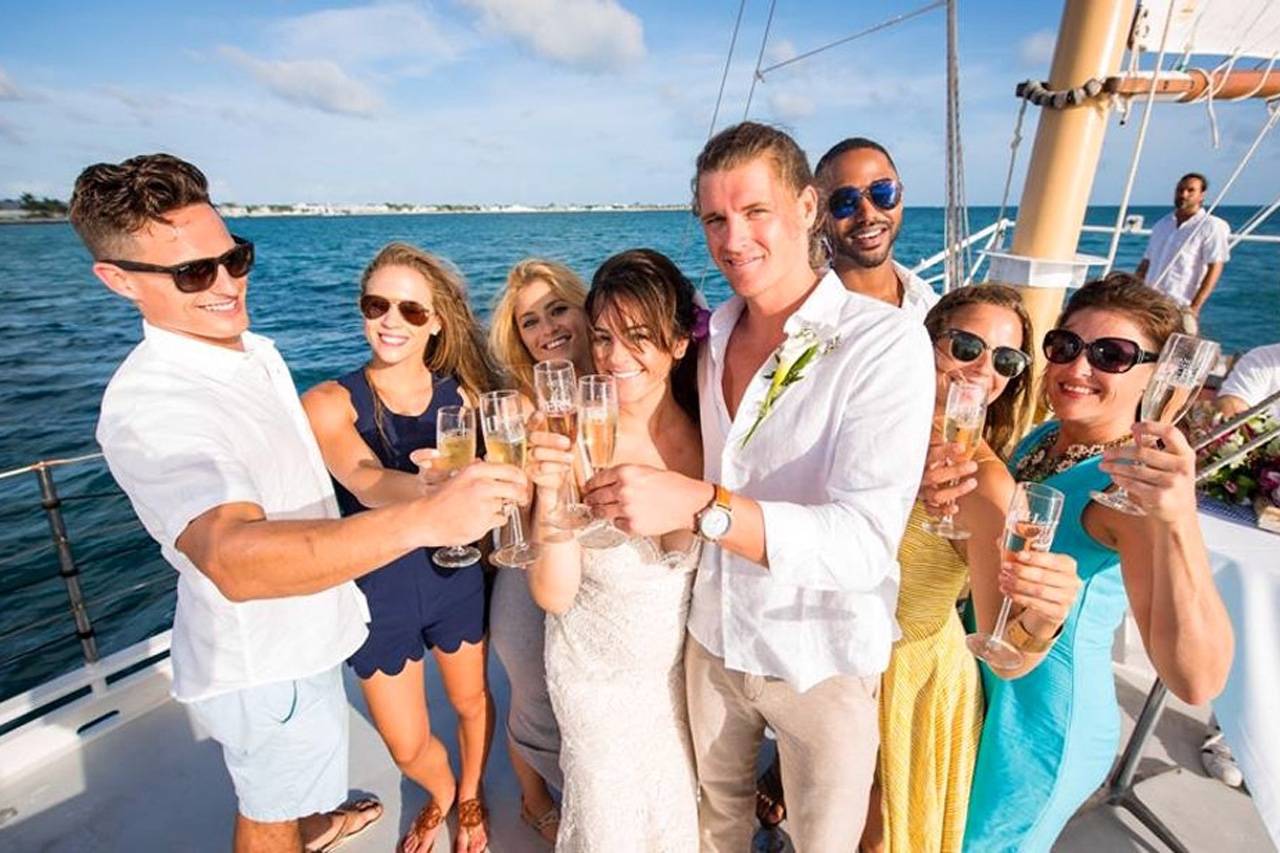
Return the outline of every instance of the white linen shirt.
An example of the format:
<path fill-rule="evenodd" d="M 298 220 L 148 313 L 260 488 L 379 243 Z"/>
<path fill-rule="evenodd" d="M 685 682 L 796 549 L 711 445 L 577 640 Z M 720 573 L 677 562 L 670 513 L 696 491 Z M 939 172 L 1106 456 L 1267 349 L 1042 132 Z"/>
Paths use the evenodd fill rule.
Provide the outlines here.
<path fill-rule="evenodd" d="M 229 600 L 174 544 L 190 522 L 209 509 L 241 501 L 259 505 L 269 520 L 339 518 L 332 485 L 285 362 L 269 339 L 245 332 L 243 353 L 206 343 L 144 323 L 144 337 L 116 371 L 105 391 L 96 435 L 111 471 L 164 557 L 179 573 L 171 649 L 174 673 L 173 696 L 180 701 L 191 702 L 265 683 L 311 676 L 341 663 L 365 641 L 369 613 L 363 594 L 351 581 L 314 594 L 239 602 Z"/>
<path fill-rule="evenodd" d="M 904 265 L 894 260 L 893 265 L 903 289 L 903 295 L 901 308 L 910 314 L 918 321 L 923 323 L 930 309 L 939 301 L 940 297 L 929 284 L 913 273 Z"/>
<path fill-rule="evenodd" d="M 1215 216 L 1211 216 L 1202 208 L 1182 223 L 1178 225 L 1175 214 L 1171 213 L 1162 218 L 1154 225 L 1143 257 L 1149 264 L 1145 279 L 1152 287 L 1168 295 L 1182 306 L 1190 304 L 1203 280 L 1209 264 L 1229 261 L 1228 244 L 1230 229 L 1225 221 Z"/>
<path fill-rule="evenodd" d="M 933 358 L 925 328 L 909 314 L 880 301 L 847 291 L 834 273 L 829 271 L 783 327 L 789 336 L 806 325 L 829 328 L 839 339 L 838 347 L 810 363 L 802 379 L 787 388 L 744 449 L 742 445 L 768 389 L 775 361 L 772 357 L 755 374 L 744 394 L 735 417 L 730 420 L 721 387 L 726 346 L 745 304 L 735 295 L 712 314 L 709 340 L 698 361 L 705 478 L 760 503 L 769 569 L 713 545 L 704 549 L 696 579 L 688 626 L 692 636 L 733 670 L 782 679 L 801 692 L 836 674 L 873 676 L 886 669 L 892 643 L 899 635 L 894 617 L 900 574 L 896 556 L 924 466 L 935 395 Z"/>
<path fill-rule="evenodd" d="M 1257 405 L 1269 396 L 1280 390 L 1280 343 L 1256 347 L 1240 357 L 1219 389 L 1218 394 L 1235 396 L 1241 399 L 1250 407 Z M 1274 418 L 1280 419 L 1280 401 L 1276 401 L 1269 410 Z"/>

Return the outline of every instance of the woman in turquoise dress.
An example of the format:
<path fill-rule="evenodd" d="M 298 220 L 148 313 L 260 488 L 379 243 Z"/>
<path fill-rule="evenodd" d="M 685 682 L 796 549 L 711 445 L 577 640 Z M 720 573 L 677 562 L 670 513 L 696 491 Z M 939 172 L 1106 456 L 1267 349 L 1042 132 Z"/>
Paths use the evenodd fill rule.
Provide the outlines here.
<path fill-rule="evenodd" d="M 1156 672 L 1174 694 L 1192 704 L 1206 703 L 1223 688 L 1233 655 L 1233 632 L 1213 582 L 1196 514 L 1193 451 L 1176 428 L 1152 422 L 1132 422 L 1164 341 L 1182 326 L 1178 307 L 1128 274 L 1116 273 L 1077 290 L 1044 342 L 1044 391 L 1056 418 L 1031 432 L 1017 447 L 1009 463 L 1016 479 L 1042 482 L 1063 491 L 1067 499 L 1051 550 L 1075 557 L 1083 586 L 1056 642 L 1040 665 L 1022 678 L 1005 681 L 981 666 L 987 705 L 966 823 L 965 851 L 1048 851 L 1067 821 L 1104 780 L 1117 752 L 1120 728 L 1110 655 L 1114 633 L 1130 606 Z M 1090 500 L 1090 491 L 1121 485 L 1147 511 L 1144 517 L 1125 515 Z"/>

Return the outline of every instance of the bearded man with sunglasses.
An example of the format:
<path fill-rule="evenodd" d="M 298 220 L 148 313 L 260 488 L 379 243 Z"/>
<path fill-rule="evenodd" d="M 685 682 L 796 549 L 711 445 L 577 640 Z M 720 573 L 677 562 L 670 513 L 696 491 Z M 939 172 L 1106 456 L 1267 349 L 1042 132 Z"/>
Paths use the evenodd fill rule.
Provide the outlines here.
<path fill-rule="evenodd" d="M 284 361 L 269 340 L 249 332 L 246 292 L 255 252 L 251 242 L 231 235 L 209 199 L 206 178 L 193 164 L 158 153 L 86 168 L 76 181 L 69 219 L 94 258 L 93 272 L 107 287 L 134 303 L 142 316 L 144 337 L 119 368 L 105 390 L 97 436 L 111 471 L 179 577 L 172 639 L 173 695 L 220 744 L 239 800 L 233 847 L 238 851 L 329 850 L 379 818 L 382 806 L 370 798 L 331 813 L 347 796 L 348 718 L 340 664 L 364 642 L 369 608 L 352 580 L 418 547 L 464 544 L 503 522 L 502 501 L 523 499 L 524 474 L 509 466 L 476 464 L 430 495 L 415 488 L 399 503 L 340 520 L 331 482 Z"/>
<path fill-rule="evenodd" d="M 888 303 L 905 310 L 921 322 L 939 297 L 930 286 L 893 258 L 892 250 L 903 223 L 903 187 L 896 167 L 888 151 L 878 143 L 862 137 L 852 137 L 837 143 L 818 161 L 815 176 L 824 195 L 826 207 L 825 238 L 830 250 L 831 267 L 847 289 Z"/>

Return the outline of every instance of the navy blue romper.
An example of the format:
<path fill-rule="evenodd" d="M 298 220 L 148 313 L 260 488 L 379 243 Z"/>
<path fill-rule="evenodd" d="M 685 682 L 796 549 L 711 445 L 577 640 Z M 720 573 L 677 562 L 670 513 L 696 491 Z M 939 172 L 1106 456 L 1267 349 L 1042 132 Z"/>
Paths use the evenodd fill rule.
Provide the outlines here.
<path fill-rule="evenodd" d="M 423 660 L 425 649 L 435 647 L 446 653 L 456 652 L 462 642 L 477 643 L 485 637 L 486 601 L 483 572 L 479 564 L 456 569 L 439 568 L 431 560 L 432 549 L 419 548 L 355 580 L 367 599 L 371 617 L 367 639 L 348 661 L 361 679 L 369 679 L 378 669 L 390 676 L 401 672 L 407 660 Z M 418 469 L 410 460 L 410 452 L 425 447 L 436 447 L 436 413 L 442 406 L 464 404 L 453 377 L 433 377 L 433 394 L 428 410 L 417 416 L 400 415 L 382 406 L 382 431 L 375 422 L 373 394 L 363 367 L 337 379 L 348 392 L 357 416 L 355 425 L 358 433 L 386 468 L 415 473 Z M 347 516 L 367 509 L 335 480 L 335 491 L 342 515 Z"/>

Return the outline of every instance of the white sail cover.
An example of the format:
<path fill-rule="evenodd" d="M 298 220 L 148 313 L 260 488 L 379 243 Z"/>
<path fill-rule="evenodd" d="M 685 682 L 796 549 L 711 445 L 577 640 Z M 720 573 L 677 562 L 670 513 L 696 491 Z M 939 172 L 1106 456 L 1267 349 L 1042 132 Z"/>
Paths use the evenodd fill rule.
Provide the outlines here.
<path fill-rule="evenodd" d="M 1280 0 L 1142 0 L 1135 24 L 1131 45 L 1133 49 L 1155 53 L 1159 51 L 1166 21 L 1172 13 L 1173 18 L 1166 46 L 1167 57 L 1187 53 L 1204 55 L 1256 57 L 1269 60 L 1280 55 Z"/>

